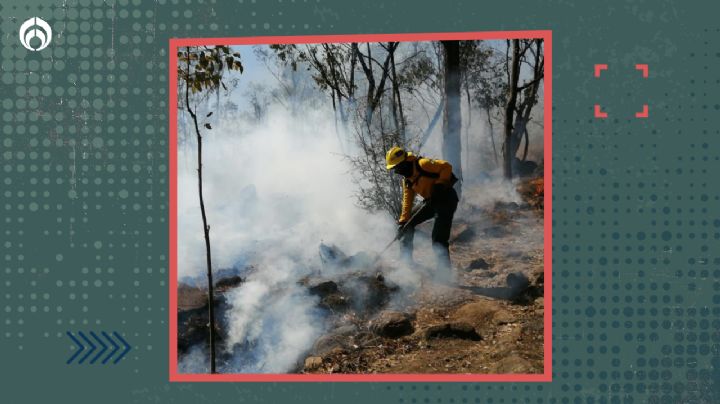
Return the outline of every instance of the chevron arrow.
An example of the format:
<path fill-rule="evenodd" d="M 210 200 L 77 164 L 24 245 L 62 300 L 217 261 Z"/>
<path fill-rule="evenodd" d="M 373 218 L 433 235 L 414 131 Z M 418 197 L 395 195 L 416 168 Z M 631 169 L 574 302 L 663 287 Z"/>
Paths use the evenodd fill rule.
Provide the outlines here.
<path fill-rule="evenodd" d="M 95 351 L 96 347 L 81 331 L 78 333 L 83 340 L 92 347 L 91 348 L 79 361 L 78 364 L 81 364 Z"/>
<path fill-rule="evenodd" d="M 106 364 L 109 360 L 118 350 L 120 348 L 115 342 L 107 333 L 103 331 L 103 332 L 100 333 L 113 345 L 113 350 L 103 359 L 102 364 Z"/>
<path fill-rule="evenodd" d="M 66 333 L 71 340 L 75 343 L 78 348 L 78 349 L 66 362 L 67 365 L 71 364 L 74 359 L 84 350 L 84 346 L 75 338 L 71 332 L 67 331 Z"/>
<path fill-rule="evenodd" d="M 97 353 L 95 357 L 88 363 L 93 364 L 94 364 L 103 353 L 107 350 L 107 346 L 94 332 L 90 331 L 90 335 L 102 346 L 102 350 Z"/>
<path fill-rule="evenodd" d="M 115 359 L 113 363 L 116 364 L 131 350 L 131 346 L 116 332 L 113 332 L 113 335 L 124 344 L 125 348 L 125 350 Z"/>
<path fill-rule="evenodd" d="M 112 364 L 117 364 L 132 350 L 132 346 L 116 331 L 111 332 L 99 331 L 97 333 L 93 331 L 86 331 L 90 337 L 89 337 L 82 331 L 77 332 L 77 337 L 71 331 L 66 331 L 66 334 L 78 348 L 66 362 L 68 365 L 73 363 L 82 364 L 86 362 L 93 365 L 97 362 L 104 365 L 112 360 Z"/>

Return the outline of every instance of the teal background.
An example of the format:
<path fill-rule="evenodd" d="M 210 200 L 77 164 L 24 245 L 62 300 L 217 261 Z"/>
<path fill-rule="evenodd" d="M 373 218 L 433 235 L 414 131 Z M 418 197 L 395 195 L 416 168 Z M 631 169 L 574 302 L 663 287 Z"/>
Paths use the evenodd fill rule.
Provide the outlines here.
<path fill-rule="evenodd" d="M 717 185 L 720 69 L 720 7 L 714 2 L 628 1 L 624 2 L 518 1 L 477 2 L 401 1 L 374 2 L 313 0 L 243 1 L 4 1 L 0 6 L 0 92 L 2 96 L 0 241 L 2 256 L 0 357 L 4 402 L 144 403 L 255 402 L 536 403 L 720 403 L 720 205 Z M 197 37 L 510 30 L 546 29 L 553 30 L 553 383 L 242 384 L 238 383 L 168 383 L 168 115 L 168 38 Z M 116 366 L 64 364 L 73 351 L 65 331 L 117 330 L 134 349 Z M 47 20 L 55 31 L 52 45 L 40 52 L 27 52 L 16 36 L 21 23 L 34 15 Z M 605 121 L 591 117 L 597 102 L 610 114 Z M 594 63 L 610 65 L 599 80 L 592 77 Z M 650 77 L 643 81 L 635 63 L 649 63 Z M 649 119 L 633 118 L 645 102 L 651 107 Z"/>

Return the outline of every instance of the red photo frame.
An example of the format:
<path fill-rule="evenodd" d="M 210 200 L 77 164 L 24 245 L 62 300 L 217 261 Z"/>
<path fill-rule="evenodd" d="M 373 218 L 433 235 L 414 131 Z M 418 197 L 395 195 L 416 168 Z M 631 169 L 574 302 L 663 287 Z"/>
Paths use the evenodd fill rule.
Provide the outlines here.
<path fill-rule="evenodd" d="M 174 382 L 552 382 L 552 195 L 552 32 L 548 30 L 529 30 L 525 31 L 383 34 L 288 36 L 235 37 L 206 38 L 174 38 L 169 41 L 169 166 L 169 205 L 170 209 L 169 232 L 169 381 Z M 394 41 L 483 40 L 525 39 L 544 39 L 545 53 L 543 138 L 544 146 L 544 298 L 545 303 L 544 318 L 544 372 L 540 374 L 247 374 L 243 373 L 227 374 L 200 374 L 178 373 L 177 332 L 177 241 L 177 91 L 177 51 L 179 47 L 225 44 L 230 45 L 255 45 Z"/>

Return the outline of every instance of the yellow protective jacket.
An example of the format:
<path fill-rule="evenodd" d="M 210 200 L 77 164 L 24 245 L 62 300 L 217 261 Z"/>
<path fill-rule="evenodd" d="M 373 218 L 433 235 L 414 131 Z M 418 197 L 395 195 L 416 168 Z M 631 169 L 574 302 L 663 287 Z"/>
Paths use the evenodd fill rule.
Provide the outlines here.
<path fill-rule="evenodd" d="M 408 178 L 403 179 L 403 186 L 402 211 L 398 222 L 407 222 L 411 217 L 411 213 L 415 196 L 419 195 L 425 199 L 429 199 L 431 196 L 432 188 L 435 183 L 440 183 L 448 186 L 452 186 L 451 180 L 452 176 L 452 166 L 449 162 L 442 160 L 438 160 L 409 155 L 406 159 L 413 163 L 413 174 Z M 437 178 L 421 174 L 420 170 L 418 170 L 417 165 L 424 171 L 431 174 L 437 174 Z"/>

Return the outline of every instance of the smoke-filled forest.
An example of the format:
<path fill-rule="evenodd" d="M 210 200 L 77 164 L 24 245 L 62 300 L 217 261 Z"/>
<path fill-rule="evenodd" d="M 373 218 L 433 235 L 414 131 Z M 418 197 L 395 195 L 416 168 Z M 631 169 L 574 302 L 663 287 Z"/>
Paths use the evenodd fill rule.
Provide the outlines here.
<path fill-rule="evenodd" d="M 544 73 L 543 39 L 512 39 L 178 47 L 177 51 L 178 369 L 181 373 L 543 373 L 543 351 Z"/>

